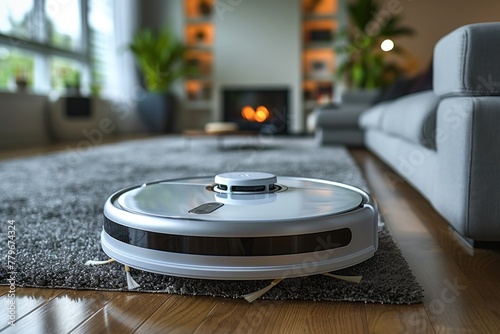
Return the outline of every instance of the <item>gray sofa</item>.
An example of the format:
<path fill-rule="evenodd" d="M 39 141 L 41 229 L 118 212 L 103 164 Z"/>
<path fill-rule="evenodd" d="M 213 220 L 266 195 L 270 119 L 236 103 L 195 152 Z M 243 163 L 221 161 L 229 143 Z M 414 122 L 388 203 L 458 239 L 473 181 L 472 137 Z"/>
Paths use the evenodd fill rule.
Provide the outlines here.
<path fill-rule="evenodd" d="M 416 188 L 451 225 L 458 232 L 470 241 L 500 241 L 500 61 L 497 56 L 500 51 L 500 22 L 468 25 L 459 28 L 442 38 L 436 45 L 434 50 L 433 89 L 404 96 L 392 101 L 381 102 L 360 112 L 357 124 L 363 133 L 365 146 L 390 166 Z M 323 121 L 327 112 L 335 113 L 324 110 L 318 116 L 318 136 L 332 128 Z M 328 143 L 320 137 L 319 142 Z"/>

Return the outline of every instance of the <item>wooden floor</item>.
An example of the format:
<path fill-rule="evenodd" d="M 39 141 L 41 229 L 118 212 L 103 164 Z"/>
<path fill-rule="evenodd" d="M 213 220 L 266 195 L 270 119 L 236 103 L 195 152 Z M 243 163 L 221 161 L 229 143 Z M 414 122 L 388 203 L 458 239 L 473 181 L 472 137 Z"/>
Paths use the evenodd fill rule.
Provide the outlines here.
<path fill-rule="evenodd" d="M 423 304 L 401 306 L 357 303 L 293 301 L 268 301 L 258 300 L 252 304 L 240 300 L 206 297 L 194 297 L 160 294 L 82 291 L 50 289 L 16 289 L 16 320 L 15 327 L 7 327 L 8 308 L 7 287 L 0 287 L 0 328 L 7 333 L 257 333 L 468 333 L 500 333 L 500 249 L 473 249 L 460 239 L 420 195 L 371 154 L 363 150 L 353 150 L 353 154 L 361 167 L 390 229 L 415 275 L 425 290 L 425 299 Z"/>

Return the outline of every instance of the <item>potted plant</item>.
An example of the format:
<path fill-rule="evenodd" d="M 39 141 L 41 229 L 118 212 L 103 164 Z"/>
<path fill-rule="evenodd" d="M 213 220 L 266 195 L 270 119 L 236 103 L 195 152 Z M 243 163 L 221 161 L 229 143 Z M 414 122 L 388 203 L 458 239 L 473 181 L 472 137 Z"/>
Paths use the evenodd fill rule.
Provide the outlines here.
<path fill-rule="evenodd" d="M 63 71 L 64 75 L 64 84 L 66 91 L 66 95 L 71 96 L 80 96 L 80 90 L 81 76 L 79 71 L 75 69 L 72 69 L 68 68 Z"/>
<path fill-rule="evenodd" d="M 173 114 L 175 110 L 175 98 L 170 92 L 171 85 L 178 79 L 192 72 L 192 68 L 185 65 L 183 60 L 184 58 L 185 46 L 171 33 L 166 29 L 156 32 L 149 29 L 144 29 L 137 32 L 129 46 L 129 48 L 135 57 L 143 76 L 143 82 L 147 92 L 146 96 L 138 102 L 138 106 L 139 112 L 152 132 L 170 132 L 173 128 Z"/>
<path fill-rule="evenodd" d="M 25 71 L 21 69 L 19 69 L 16 71 L 15 80 L 18 92 L 26 92 L 26 90 L 28 86 L 28 79 Z"/>
<path fill-rule="evenodd" d="M 396 79 L 402 72 L 402 68 L 394 62 L 386 60 L 388 53 L 381 50 L 380 45 L 383 40 L 407 35 L 413 35 L 414 31 L 409 27 L 401 25 L 401 16 L 396 13 L 386 12 L 383 17 L 377 17 L 377 14 L 382 12 L 378 3 L 374 0 L 358 0 L 348 4 L 348 10 L 350 21 L 350 27 L 346 30 L 340 32 L 335 48 L 337 54 L 341 60 L 336 73 L 338 78 L 344 78 L 348 87 L 352 89 L 372 89 L 386 86 Z M 394 59 L 406 52 L 397 45 L 391 52 Z"/>

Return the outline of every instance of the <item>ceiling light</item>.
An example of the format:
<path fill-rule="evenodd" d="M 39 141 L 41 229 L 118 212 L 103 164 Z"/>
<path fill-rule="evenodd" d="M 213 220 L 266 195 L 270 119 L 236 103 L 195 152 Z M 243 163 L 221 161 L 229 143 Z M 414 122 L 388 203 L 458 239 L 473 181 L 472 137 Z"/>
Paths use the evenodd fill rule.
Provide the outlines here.
<path fill-rule="evenodd" d="M 386 52 L 391 51 L 394 47 L 394 42 L 390 39 L 385 39 L 381 44 L 381 49 Z"/>

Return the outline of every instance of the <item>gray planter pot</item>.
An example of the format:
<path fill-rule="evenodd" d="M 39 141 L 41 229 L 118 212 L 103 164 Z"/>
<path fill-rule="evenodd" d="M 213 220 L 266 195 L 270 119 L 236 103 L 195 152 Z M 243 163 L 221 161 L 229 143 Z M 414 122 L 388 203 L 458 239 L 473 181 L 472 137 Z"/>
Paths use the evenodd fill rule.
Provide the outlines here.
<path fill-rule="evenodd" d="M 157 93 L 147 92 L 144 98 L 138 102 L 138 111 L 141 118 L 151 133 L 170 133 L 174 131 L 174 120 L 177 102 L 174 95 L 167 93 Z"/>

